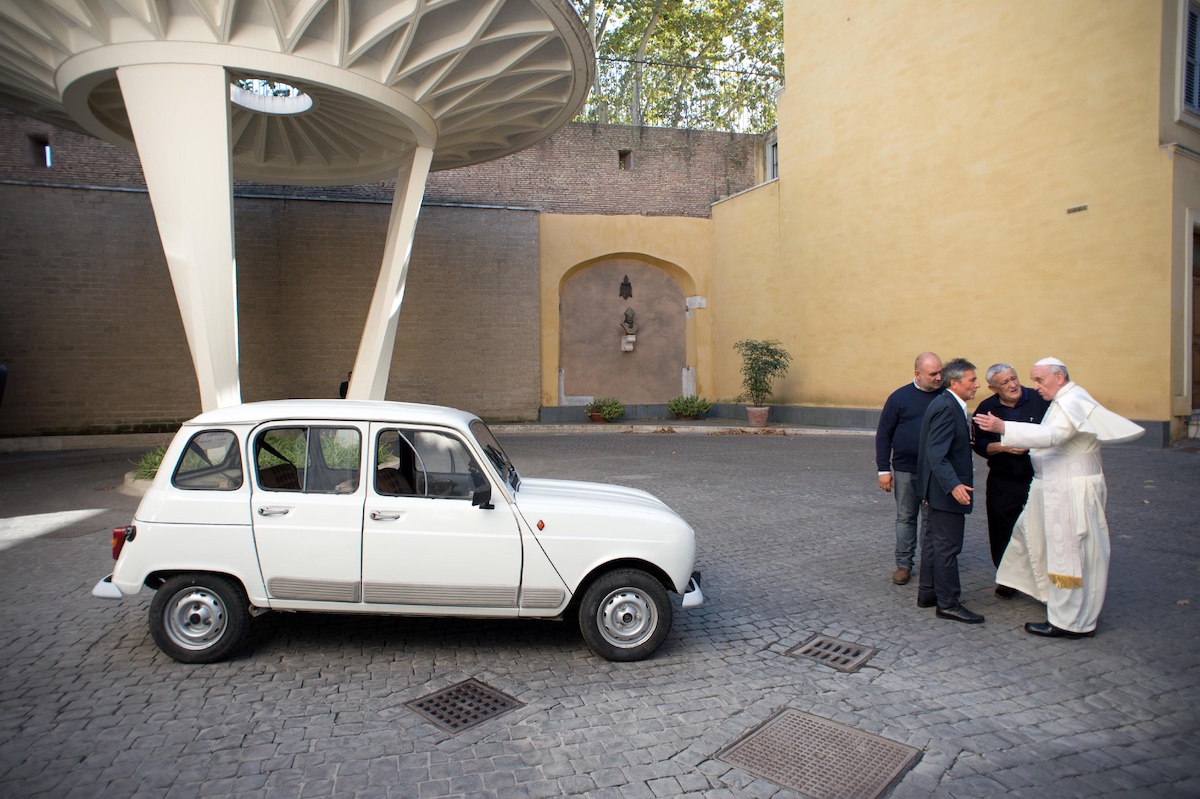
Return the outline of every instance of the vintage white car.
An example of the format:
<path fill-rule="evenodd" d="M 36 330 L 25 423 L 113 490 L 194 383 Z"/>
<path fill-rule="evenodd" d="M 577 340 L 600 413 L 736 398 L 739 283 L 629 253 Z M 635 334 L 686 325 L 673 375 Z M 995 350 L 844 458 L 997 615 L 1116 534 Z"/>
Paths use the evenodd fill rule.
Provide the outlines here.
<path fill-rule="evenodd" d="M 213 662 L 231 653 L 243 638 L 253 617 L 269 610 L 474 617 L 562 619 L 575 614 L 587 646 L 609 660 L 632 661 L 648 657 L 662 644 L 672 624 L 674 591 L 682 608 L 699 606 L 704 600 L 694 568 L 694 530 L 663 502 L 645 491 L 611 485 L 521 477 L 488 427 L 474 415 L 449 408 L 403 403 L 336 400 L 288 400 L 238 405 L 204 413 L 181 426 L 130 525 L 113 531 L 114 572 L 95 586 L 93 595 L 114 600 L 152 587 L 148 626 L 162 651 L 183 663 Z"/>

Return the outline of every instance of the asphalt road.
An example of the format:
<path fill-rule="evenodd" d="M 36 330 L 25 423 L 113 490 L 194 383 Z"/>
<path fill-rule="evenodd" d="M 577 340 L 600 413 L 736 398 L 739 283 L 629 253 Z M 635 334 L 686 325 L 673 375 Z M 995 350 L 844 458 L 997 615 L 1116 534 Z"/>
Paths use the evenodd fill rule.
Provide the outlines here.
<path fill-rule="evenodd" d="M 717 760 L 715 754 L 782 708 L 792 708 L 921 750 L 920 760 L 891 791 L 892 796 L 1130 797 L 1200 795 L 1200 454 L 1195 450 L 1106 449 L 1113 559 L 1108 596 L 1095 638 L 1076 641 L 1039 639 L 1022 632 L 1023 622 L 1045 620 L 1033 600 L 995 598 L 982 511 L 969 518 L 961 566 L 965 603 L 988 618 L 984 625 L 957 624 L 915 607 L 916 585 L 891 585 L 894 501 L 876 487 L 871 438 L 859 435 L 507 434 L 501 439 L 524 475 L 606 481 L 644 488 L 662 497 L 696 528 L 707 603 L 677 614 L 672 636 L 652 660 L 618 665 L 590 655 L 572 623 L 418 619 L 271 614 L 256 619 L 248 642 L 229 662 L 191 667 L 169 660 L 156 649 L 145 625 L 150 593 L 118 603 L 91 598 L 90 587 L 111 568 L 108 529 L 130 519 L 137 501 L 115 491 L 136 452 L 0 454 L 0 796 L 9 797 L 498 797 L 787 797 L 799 795 Z M 517 698 L 524 706 L 453 736 L 430 724 L 403 703 L 472 677 Z M 816 632 L 876 649 L 865 666 L 849 674 L 786 653 Z"/>

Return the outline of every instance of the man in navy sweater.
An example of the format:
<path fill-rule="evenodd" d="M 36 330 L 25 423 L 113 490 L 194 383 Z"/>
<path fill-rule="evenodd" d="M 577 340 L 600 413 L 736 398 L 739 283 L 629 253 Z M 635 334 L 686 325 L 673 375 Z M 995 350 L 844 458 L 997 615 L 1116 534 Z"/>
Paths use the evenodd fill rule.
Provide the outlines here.
<path fill-rule="evenodd" d="M 878 484 L 883 491 L 894 493 L 897 505 L 895 528 L 895 569 L 891 580 L 898 585 L 905 585 L 910 580 L 917 544 L 917 531 L 921 500 L 916 491 L 916 478 L 920 429 L 925 412 L 931 402 L 941 391 L 942 360 L 931 351 L 918 355 L 914 364 L 914 381 L 891 393 L 883 408 L 876 434 Z"/>

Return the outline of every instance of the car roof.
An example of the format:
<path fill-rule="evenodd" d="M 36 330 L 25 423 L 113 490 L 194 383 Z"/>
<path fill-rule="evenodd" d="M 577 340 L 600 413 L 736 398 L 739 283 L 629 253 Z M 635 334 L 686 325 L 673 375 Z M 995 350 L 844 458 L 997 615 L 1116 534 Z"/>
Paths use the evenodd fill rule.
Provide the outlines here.
<path fill-rule="evenodd" d="M 288 420 L 378 421 L 388 423 L 433 424 L 446 425 L 465 429 L 478 417 L 465 411 L 442 406 L 384 401 L 319 399 L 290 399 L 245 403 L 207 411 L 186 422 L 186 426 L 201 426 L 249 424 Z"/>

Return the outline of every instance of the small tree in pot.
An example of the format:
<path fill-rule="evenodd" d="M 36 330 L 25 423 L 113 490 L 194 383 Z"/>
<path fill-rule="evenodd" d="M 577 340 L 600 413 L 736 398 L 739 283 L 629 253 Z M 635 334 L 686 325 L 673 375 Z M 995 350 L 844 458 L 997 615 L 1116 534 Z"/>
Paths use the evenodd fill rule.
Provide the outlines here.
<path fill-rule="evenodd" d="M 747 339 L 734 343 L 734 348 L 742 357 L 741 372 L 743 376 L 742 384 L 745 398 L 749 400 L 748 414 L 752 426 L 760 427 L 765 426 L 768 410 L 764 405 L 773 392 L 773 384 L 774 380 L 787 374 L 791 356 L 777 340 L 759 340 Z"/>

